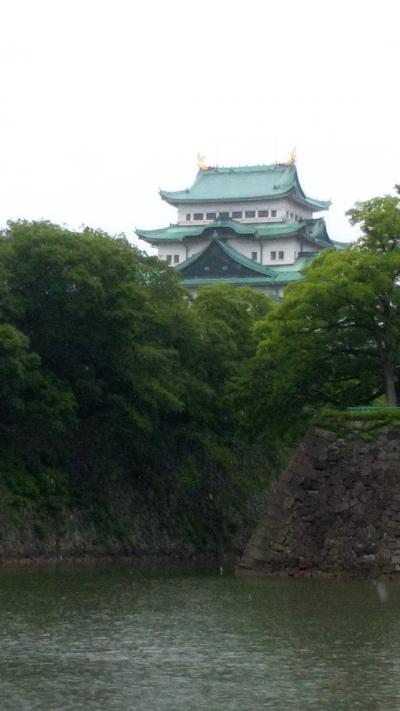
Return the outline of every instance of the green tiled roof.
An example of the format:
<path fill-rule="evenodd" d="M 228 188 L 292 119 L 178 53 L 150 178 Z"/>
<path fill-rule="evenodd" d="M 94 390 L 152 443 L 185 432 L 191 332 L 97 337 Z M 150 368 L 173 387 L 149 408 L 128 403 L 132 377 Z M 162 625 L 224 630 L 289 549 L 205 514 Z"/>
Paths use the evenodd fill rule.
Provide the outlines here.
<path fill-rule="evenodd" d="M 249 269 L 255 273 L 259 273 L 270 281 L 274 278 L 272 269 L 248 258 L 243 255 L 236 250 L 231 248 L 224 242 L 218 239 L 214 239 L 213 242 L 217 244 L 223 252 L 235 262 Z M 190 265 L 194 264 L 204 253 L 210 245 L 210 242 L 205 248 L 185 261 L 179 264 L 174 268 L 178 271 L 183 271 Z"/>
<path fill-rule="evenodd" d="M 180 273 L 183 284 L 189 287 L 196 287 L 204 284 L 225 283 L 235 285 L 268 285 L 273 288 L 302 279 L 303 275 L 303 270 L 320 252 L 314 252 L 306 253 L 299 257 L 294 264 L 277 266 L 266 266 L 245 257 L 234 249 L 228 247 L 224 241 L 214 238 L 205 248 L 184 262 L 180 263 L 175 269 Z M 216 246 L 222 254 L 226 255 L 229 261 L 244 268 L 244 273 L 240 274 L 227 273 L 227 276 L 204 273 L 204 261 L 209 259 L 208 255 L 214 249 L 214 259 Z"/>
<path fill-rule="evenodd" d="M 232 229 L 238 235 L 254 235 L 254 224 L 245 224 L 234 221 L 226 220 L 222 221 L 214 221 L 205 225 L 170 225 L 170 227 L 153 230 L 144 230 L 136 229 L 136 234 L 142 239 L 150 243 L 155 244 L 165 241 L 182 241 L 183 239 L 201 236 L 207 230 L 218 228 Z"/>
<path fill-rule="evenodd" d="M 135 230 L 138 236 L 149 243 L 156 245 L 163 242 L 178 242 L 203 235 L 207 231 L 218 231 L 231 230 L 239 236 L 247 236 L 258 239 L 272 239 L 289 237 L 300 233 L 308 240 L 322 245 L 331 244 L 326 228 L 324 220 L 320 218 L 296 223 L 242 223 L 229 220 L 212 222 L 205 225 L 172 225 L 164 229 L 150 230 Z"/>
<path fill-rule="evenodd" d="M 281 197 L 291 193 L 302 203 L 317 210 L 323 210 L 329 208 L 330 202 L 315 200 L 307 197 L 301 187 L 295 165 L 274 164 L 272 165 L 244 166 L 240 167 L 210 167 L 205 170 L 199 170 L 192 187 L 185 190 L 175 191 L 160 191 L 161 197 L 169 203 L 176 206 L 187 203 L 195 203 L 220 202 Z"/>
<path fill-rule="evenodd" d="M 274 268 L 275 271 L 274 276 L 274 284 L 286 284 L 295 281 L 301 280 L 303 278 L 302 269 L 307 265 L 303 263 L 302 266 L 294 265 L 290 265 L 298 267 L 295 269 Z"/>
<path fill-rule="evenodd" d="M 349 247 L 351 243 L 348 242 L 346 243 L 335 240 L 331 240 L 332 245 L 338 250 L 343 250 L 348 248 Z"/>

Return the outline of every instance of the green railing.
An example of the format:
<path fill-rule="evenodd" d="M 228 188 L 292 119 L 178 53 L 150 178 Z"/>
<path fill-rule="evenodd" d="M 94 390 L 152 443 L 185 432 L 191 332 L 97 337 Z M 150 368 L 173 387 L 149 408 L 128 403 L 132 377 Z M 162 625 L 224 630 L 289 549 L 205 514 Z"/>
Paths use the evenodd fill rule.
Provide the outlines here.
<path fill-rule="evenodd" d="M 346 408 L 346 411 L 355 412 L 368 412 L 387 411 L 391 411 L 400 410 L 400 406 L 372 405 L 370 406 L 354 406 Z"/>

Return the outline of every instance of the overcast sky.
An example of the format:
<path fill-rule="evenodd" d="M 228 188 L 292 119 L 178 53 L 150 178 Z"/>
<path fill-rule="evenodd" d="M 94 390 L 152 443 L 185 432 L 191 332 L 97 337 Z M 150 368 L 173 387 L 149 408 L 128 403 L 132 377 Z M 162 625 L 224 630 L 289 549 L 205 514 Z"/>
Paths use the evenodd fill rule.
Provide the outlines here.
<path fill-rule="evenodd" d="M 297 166 L 304 191 L 313 198 L 333 200 L 327 219 L 331 238 L 348 241 L 355 235 L 344 214 L 355 202 L 392 191 L 394 183 L 400 182 L 399 61 L 400 3 L 396 0 L 332 2 L 328 0 L 201 0 L 0 0 L 1 109 L 0 114 L 0 224 L 15 218 L 44 218 L 73 227 L 85 224 L 114 233 L 124 232 L 134 240 L 134 227 L 155 228 L 175 221 L 175 210 L 160 200 L 158 189 L 183 189 L 195 180 L 197 152 L 205 154 L 208 164 L 237 165 L 284 161 L 293 147 L 297 149 Z"/>

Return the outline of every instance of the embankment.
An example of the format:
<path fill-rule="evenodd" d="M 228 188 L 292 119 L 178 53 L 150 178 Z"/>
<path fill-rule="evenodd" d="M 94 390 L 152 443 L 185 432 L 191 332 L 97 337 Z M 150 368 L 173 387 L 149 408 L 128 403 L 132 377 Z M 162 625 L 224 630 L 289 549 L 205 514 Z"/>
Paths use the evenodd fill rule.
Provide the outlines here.
<path fill-rule="evenodd" d="M 383 427 L 372 433 L 364 429 L 362 423 L 353 423 L 337 432 L 319 428 L 311 429 L 297 449 L 288 467 L 268 501 L 261 523 L 249 541 L 239 567 L 239 571 L 288 574 L 336 574 L 369 575 L 400 573 L 400 427 L 395 425 Z"/>

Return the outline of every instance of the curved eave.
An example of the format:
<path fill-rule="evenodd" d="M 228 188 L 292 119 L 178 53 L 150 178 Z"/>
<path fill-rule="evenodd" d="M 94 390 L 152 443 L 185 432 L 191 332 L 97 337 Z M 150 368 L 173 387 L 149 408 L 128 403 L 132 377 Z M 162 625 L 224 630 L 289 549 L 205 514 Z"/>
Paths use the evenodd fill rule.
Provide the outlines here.
<path fill-rule="evenodd" d="M 215 221 L 197 226 L 189 225 L 174 225 L 166 228 L 155 230 L 144 230 L 136 229 L 135 231 L 138 237 L 143 240 L 156 245 L 160 243 L 171 241 L 181 241 L 188 239 L 202 236 L 205 231 L 219 229 L 231 230 L 236 234 L 240 236 L 255 235 L 255 226 L 252 222 L 250 225 L 228 220 L 222 221 Z"/>
<path fill-rule="evenodd" d="M 155 245 L 166 242 L 172 242 L 181 241 L 202 236 L 206 231 L 213 230 L 230 230 L 240 237 L 250 236 L 256 239 L 272 239 L 289 237 L 304 230 L 304 223 L 243 223 L 227 220 L 222 221 L 215 221 L 205 224 L 197 226 L 189 225 L 174 225 L 166 228 L 154 230 L 147 230 L 135 229 L 136 235 L 141 239 L 151 244 Z"/>
<path fill-rule="evenodd" d="M 295 171 L 293 189 L 292 187 L 293 196 L 301 203 L 299 204 L 304 204 L 318 211 L 323 210 L 329 209 L 331 202 L 318 200 L 308 197 L 305 193 L 300 183 L 298 176 L 297 169 Z"/>
<path fill-rule="evenodd" d="M 245 194 L 240 195 L 240 190 L 234 194 L 230 191 L 224 192 L 219 196 L 204 196 L 200 197 L 193 194 L 204 177 L 204 173 L 201 170 L 197 175 L 195 181 L 191 188 L 178 191 L 172 191 L 160 190 L 159 193 L 162 199 L 171 205 L 177 207 L 180 205 L 190 204 L 197 205 L 201 204 L 206 205 L 218 203 L 250 202 L 256 200 L 267 200 L 279 198 L 283 198 L 290 195 L 296 199 L 300 204 L 308 206 L 317 211 L 329 209 L 330 205 L 330 201 L 323 201 L 310 198 L 306 195 L 300 183 L 296 166 L 292 165 L 290 169 L 286 165 L 282 182 L 275 184 L 277 189 L 266 193 L 254 189 L 251 195 Z M 244 170 L 243 175 L 243 180 L 246 181 L 246 173 Z M 256 171 L 263 166 L 253 166 Z M 282 165 L 276 167 L 282 168 Z M 221 169 L 222 172 L 227 169 Z"/>
<path fill-rule="evenodd" d="M 195 238 L 201 237 L 207 232 L 217 231 L 219 239 L 227 236 L 219 234 L 222 230 L 230 231 L 239 237 L 250 237 L 257 240 L 263 240 L 286 239 L 298 235 L 309 242 L 315 243 L 324 247 L 328 246 L 340 248 L 339 244 L 333 243 L 328 235 L 325 224 L 322 218 L 296 223 L 241 223 L 229 220 L 213 222 L 197 226 L 174 225 L 166 228 L 154 230 L 142 230 L 136 229 L 136 233 L 139 238 L 153 245 L 157 245 L 170 242 L 181 242 Z M 322 224 L 322 229 L 313 229 L 316 224 Z"/>
<path fill-rule="evenodd" d="M 321 211 L 328 210 L 331 204 L 331 201 L 321 201 L 306 197 L 302 198 L 294 193 L 292 193 L 295 202 L 302 206 L 306 206 L 310 208 L 314 211 Z"/>
<path fill-rule="evenodd" d="M 338 250 L 343 250 L 348 248 L 354 243 L 350 242 L 346 242 L 346 243 L 334 240 L 331 240 L 332 245 Z"/>
<path fill-rule="evenodd" d="M 309 242 L 318 246 L 322 249 L 320 250 L 327 249 L 335 249 L 334 245 L 330 242 L 326 242 L 326 241 L 315 238 L 316 239 L 310 239 L 308 240 Z"/>
<path fill-rule="evenodd" d="M 195 198 L 191 196 L 189 191 L 168 192 L 164 191 L 160 191 L 161 198 L 172 206 L 176 207 L 187 204 L 198 204 L 209 205 L 221 203 L 230 203 L 234 204 L 238 202 L 254 202 L 254 200 L 267 200 L 283 198 L 291 194 L 294 190 L 290 189 L 285 191 L 275 192 L 271 194 L 266 194 L 262 193 L 249 196 L 243 196 L 239 195 L 231 196 L 226 196 L 207 198 Z"/>
<path fill-rule="evenodd" d="M 222 204 L 242 202 L 249 202 L 277 199 L 281 199 L 290 196 L 294 197 L 298 204 L 307 206 L 311 208 L 315 211 L 320 211 L 329 209 L 332 201 L 323 201 L 299 195 L 293 190 L 264 195 L 266 194 L 253 195 L 252 197 L 245 196 L 229 197 L 228 196 L 219 198 L 205 199 L 194 198 L 189 195 L 179 196 L 175 194 L 160 193 L 162 199 L 172 206 L 177 207 L 181 205 L 190 204 L 209 205 L 222 203 Z"/>
<path fill-rule="evenodd" d="M 157 245 L 166 241 L 181 241 L 183 237 L 176 234 L 168 236 L 168 227 L 163 229 L 155 230 L 145 230 L 135 229 L 135 233 L 139 239 L 140 239 L 154 245 Z"/>
<path fill-rule="evenodd" d="M 274 279 L 269 277 L 243 277 L 215 278 L 203 278 L 199 277 L 193 278 L 185 278 L 183 275 L 181 280 L 183 285 L 189 287 L 199 286 L 211 284 L 228 284 L 240 286 L 253 285 L 262 285 L 275 286 L 276 283 Z"/>
<path fill-rule="evenodd" d="M 277 275 L 274 281 L 274 284 L 279 285 L 283 285 L 297 281 L 298 281 L 304 278 L 303 273 L 299 272 L 289 272 L 287 273 L 283 271 Z"/>

